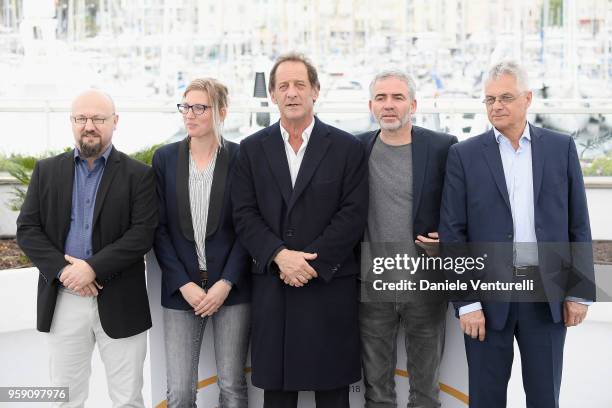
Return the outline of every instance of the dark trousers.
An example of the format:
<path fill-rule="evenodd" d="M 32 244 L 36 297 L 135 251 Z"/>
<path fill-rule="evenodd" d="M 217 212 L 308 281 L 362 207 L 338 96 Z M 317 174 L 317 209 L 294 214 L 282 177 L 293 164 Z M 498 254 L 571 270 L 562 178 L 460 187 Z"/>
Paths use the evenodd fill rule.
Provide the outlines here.
<path fill-rule="evenodd" d="M 360 307 L 361 350 L 365 390 L 365 408 L 397 407 L 395 376 L 397 356 L 396 348 L 398 331 L 402 329 L 405 333 L 406 366 L 409 374 L 409 407 L 440 407 L 439 392 L 439 371 L 444 345 L 447 302 L 361 302 Z"/>
<path fill-rule="evenodd" d="M 315 391 L 316 408 L 349 408 L 349 387 L 347 386 L 332 390 L 320 391 Z M 296 408 L 298 403 L 298 391 L 274 391 L 264 390 L 264 401 L 263 408 Z"/>
<path fill-rule="evenodd" d="M 501 330 L 494 330 L 487 328 L 484 342 L 465 335 L 465 342 L 469 371 L 469 390 L 470 408 L 506 408 L 508 382 L 510 377 L 514 354 L 514 338 L 516 337 L 521 356 L 523 383 L 526 396 L 526 408 L 558 408 L 563 358 L 563 352 L 566 330 L 563 322 L 553 323 L 548 303 L 523 303 L 515 302 L 510 304 L 510 309 L 506 326 Z"/>

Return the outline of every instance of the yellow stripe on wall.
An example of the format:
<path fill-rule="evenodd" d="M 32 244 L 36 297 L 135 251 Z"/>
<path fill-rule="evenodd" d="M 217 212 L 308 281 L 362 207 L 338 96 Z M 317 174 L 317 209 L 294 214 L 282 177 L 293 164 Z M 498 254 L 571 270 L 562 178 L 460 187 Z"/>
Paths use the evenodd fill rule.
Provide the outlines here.
<path fill-rule="evenodd" d="M 448 394 L 469 406 L 469 396 L 457 389 L 448 385 L 443 383 L 439 383 L 440 390 Z M 408 372 L 404 370 L 396 369 L 395 374 L 399 376 L 406 377 L 406 379 L 409 375 Z"/>
<path fill-rule="evenodd" d="M 469 396 L 458 390 L 448 385 L 443 383 L 439 383 L 440 390 L 457 399 L 467 405 L 469 404 Z M 213 376 L 199 381 L 197 385 L 197 390 L 204 388 L 217 382 L 218 376 Z M 409 376 L 408 372 L 404 370 L 396 369 L 395 372 L 396 375 L 407 378 Z M 167 404 L 166 399 L 155 406 L 155 408 L 167 408 Z M 249 367 L 245 368 L 245 373 L 249 373 L 253 370 Z"/>
<path fill-rule="evenodd" d="M 217 376 L 213 376 L 199 381 L 197 385 L 197 389 L 199 390 L 208 386 L 216 383 L 218 379 L 218 377 Z M 167 403 L 166 399 L 155 406 L 155 408 L 167 408 Z M 249 367 L 246 367 L 244 370 L 246 374 L 248 374 L 253 370 Z"/>

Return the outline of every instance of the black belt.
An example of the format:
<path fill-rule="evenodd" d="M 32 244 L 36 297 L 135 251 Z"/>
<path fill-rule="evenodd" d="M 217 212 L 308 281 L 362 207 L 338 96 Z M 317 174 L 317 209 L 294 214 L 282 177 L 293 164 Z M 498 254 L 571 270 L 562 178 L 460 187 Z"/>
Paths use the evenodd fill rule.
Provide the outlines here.
<path fill-rule="evenodd" d="M 513 267 L 513 276 L 516 277 L 537 277 L 539 273 L 539 267 L 537 266 L 518 266 Z"/>
<path fill-rule="evenodd" d="M 208 279 L 208 274 L 206 270 L 199 270 L 199 273 L 202 284 L 202 287 L 206 288 L 207 287 Z"/>

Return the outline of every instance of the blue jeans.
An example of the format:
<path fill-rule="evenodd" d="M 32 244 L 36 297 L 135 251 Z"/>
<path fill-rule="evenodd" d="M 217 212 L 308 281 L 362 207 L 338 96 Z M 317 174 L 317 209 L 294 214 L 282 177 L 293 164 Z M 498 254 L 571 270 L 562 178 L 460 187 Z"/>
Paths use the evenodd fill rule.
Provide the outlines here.
<path fill-rule="evenodd" d="M 199 358 L 203 335 L 208 318 L 199 317 L 191 310 L 185 311 L 163 308 L 167 385 L 167 402 L 169 408 L 189 408 L 196 407 Z M 223 305 L 212 317 L 215 355 L 219 390 L 219 408 L 246 408 L 248 404 L 247 385 L 244 371 L 249 343 L 250 317 L 250 303 L 227 306 Z"/>

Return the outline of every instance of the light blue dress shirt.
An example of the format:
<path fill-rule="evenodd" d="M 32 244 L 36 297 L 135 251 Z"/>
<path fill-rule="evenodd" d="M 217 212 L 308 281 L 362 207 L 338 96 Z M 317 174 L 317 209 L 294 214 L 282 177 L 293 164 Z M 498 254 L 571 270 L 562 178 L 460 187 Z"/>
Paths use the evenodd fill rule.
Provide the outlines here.
<path fill-rule="evenodd" d="M 111 144 L 95 162 L 90 170 L 86 159 L 81 159 L 79 150 L 75 148 L 74 153 L 74 162 L 75 160 L 71 213 L 71 219 L 69 231 L 65 243 L 65 253 L 73 257 L 85 260 L 89 258 L 93 255 L 92 244 L 92 237 L 94 208 L 98 189 L 104 172 L 105 166 L 112 149 Z M 58 279 L 64 269 L 63 267 L 58 274 Z"/>
<path fill-rule="evenodd" d="M 533 175 L 531 141 L 530 128 L 527 122 L 520 138 L 518 147 L 515 151 L 510 140 L 497 129 L 493 128 L 494 134 L 499 147 L 512 215 L 514 230 L 513 238 L 514 244 L 513 250 L 514 266 L 538 266 L 537 237 L 535 233 Z M 482 309 L 480 302 L 476 302 L 460 308 L 459 315 Z M 576 301 L 588 305 L 593 303 L 574 297 L 567 297 L 566 300 Z"/>

